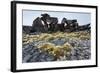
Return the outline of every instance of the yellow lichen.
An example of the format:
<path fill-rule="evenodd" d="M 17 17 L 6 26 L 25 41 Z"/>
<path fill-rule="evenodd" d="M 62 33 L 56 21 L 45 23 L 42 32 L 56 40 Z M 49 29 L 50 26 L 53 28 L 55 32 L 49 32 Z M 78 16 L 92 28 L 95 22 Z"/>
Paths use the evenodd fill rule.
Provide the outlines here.
<path fill-rule="evenodd" d="M 42 44 L 37 46 L 37 47 L 44 51 L 51 51 L 54 47 L 55 45 L 51 43 L 46 43 Z"/>
<path fill-rule="evenodd" d="M 70 51 L 72 47 L 69 43 L 65 43 L 63 46 L 63 49 L 66 51 Z"/>
<path fill-rule="evenodd" d="M 46 51 L 51 54 L 58 58 L 58 57 L 63 56 L 67 54 L 67 52 L 70 52 L 72 47 L 70 44 L 66 43 L 63 45 L 58 45 L 60 46 L 56 45 L 55 45 L 51 43 L 45 43 L 41 45 L 36 46 L 39 48 L 41 49 L 39 50 Z"/>
<path fill-rule="evenodd" d="M 89 40 L 90 38 L 90 36 L 86 36 L 82 35 L 79 37 L 81 40 Z"/>

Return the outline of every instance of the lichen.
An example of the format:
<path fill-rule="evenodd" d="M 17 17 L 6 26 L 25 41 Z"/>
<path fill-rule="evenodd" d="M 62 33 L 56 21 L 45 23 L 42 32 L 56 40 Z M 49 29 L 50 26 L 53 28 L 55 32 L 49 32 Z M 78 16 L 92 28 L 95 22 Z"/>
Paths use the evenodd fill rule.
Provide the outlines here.
<path fill-rule="evenodd" d="M 81 35 L 79 38 L 82 40 L 89 40 L 91 38 L 87 35 L 86 37 L 85 35 Z"/>
<path fill-rule="evenodd" d="M 50 43 L 45 43 L 37 46 L 40 50 L 45 51 L 46 51 L 51 54 L 55 56 L 56 58 L 60 58 L 60 56 L 63 56 L 67 54 L 67 52 L 70 52 L 72 47 L 69 43 L 65 43 L 64 45 L 57 45 Z"/>

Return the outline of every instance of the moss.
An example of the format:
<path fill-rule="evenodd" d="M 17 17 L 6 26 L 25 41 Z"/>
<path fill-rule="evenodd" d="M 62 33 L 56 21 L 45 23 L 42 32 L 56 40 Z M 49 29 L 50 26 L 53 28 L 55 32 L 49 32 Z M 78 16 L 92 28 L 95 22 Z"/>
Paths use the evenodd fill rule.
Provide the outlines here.
<path fill-rule="evenodd" d="M 51 50 L 51 54 L 53 54 L 56 58 L 60 58 L 60 56 L 64 56 L 64 50 L 60 49 L 59 47 L 55 47 L 55 49 L 54 47 L 52 52 Z"/>
<path fill-rule="evenodd" d="M 66 43 L 62 46 L 65 51 L 71 51 L 72 46 L 68 43 Z"/>
<path fill-rule="evenodd" d="M 80 37 L 81 40 L 89 40 L 90 38 L 90 36 L 86 36 L 82 35 Z"/>
<path fill-rule="evenodd" d="M 52 51 L 55 45 L 51 43 L 46 43 L 36 46 L 39 48 L 43 51 Z"/>
<path fill-rule="evenodd" d="M 51 54 L 55 56 L 56 58 L 60 58 L 60 56 L 63 56 L 67 54 L 67 52 L 70 52 L 72 47 L 70 44 L 66 43 L 65 44 L 60 46 L 61 45 L 57 46 L 51 43 L 45 43 L 41 45 L 36 46 L 39 48 L 41 49 L 39 50 L 46 51 Z"/>
<path fill-rule="evenodd" d="M 23 45 L 31 43 L 28 41 L 24 42 L 23 41 Z"/>
<path fill-rule="evenodd" d="M 39 49 L 41 50 L 39 51 L 44 51 L 48 52 L 48 53 L 53 55 L 54 56 L 56 57 L 54 58 L 60 59 L 60 57 L 63 57 L 68 55 L 68 53 L 70 53 L 73 47 L 76 47 L 71 44 L 69 44 L 69 41 L 77 40 L 75 41 L 80 40 L 90 40 L 91 36 L 89 32 L 85 31 L 80 31 L 78 32 L 69 32 L 71 33 L 63 32 L 56 32 L 52 33 L 54 32 L 50 33 L 42 33 L 35 35 L 23 34 L 23 38 L 22 39 L 23 45 L 28 44 L 34 42 L 32 41 L 36 42 L 42 41 L 42 44 L 41 42 L 37 45 L 34 45 Z M 56 45 L 52 43 L 49 43 L 53 41 L 51 40 L 58 39 L 62 39 L 63 38 L 66 43 L 65 43 L 62 45 Z"/>

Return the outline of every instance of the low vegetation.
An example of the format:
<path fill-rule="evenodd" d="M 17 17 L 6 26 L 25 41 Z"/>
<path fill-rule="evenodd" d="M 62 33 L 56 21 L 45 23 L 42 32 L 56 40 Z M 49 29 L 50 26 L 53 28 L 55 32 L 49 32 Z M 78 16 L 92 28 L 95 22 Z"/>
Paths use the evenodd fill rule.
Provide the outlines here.
<path fill-rule="evenodd" d="M 42 42 L 44 43 L 40 43 L 37 45 L 34 45 L 41 50 L 39 51 L 44 51 L 49 53 L 50 54 L 51 54 L 57 58 L 58 59 L 60 59 L 60 57 L 64 57 L 65 56 L 70 52 L 71 52 L 71 51 L 73 47 L 74 46 L 67 41 L 68 40 L 73 39 L 73 40 L 77 39 L 78 40 L 90 40 L 91 36 L 90 38 L 90 32 L 86 31 L 81 31 L 77 32 L 73 32 L 67 33 L 69 32 L 63 32 L 49 33 L 42 33 L 34 35 L 30 34 L 24 34 L 23 32 L 23 41 L 22 39 L 23 45 L 28 44 L 34 42 L 44 41 Z M 65 43 L 62 45 L 56 45 L 50 41 L 52 41 L 56 39 L 65 39 Z"/>
<path fill-rule="evenodd" d="M 46 51 L 51 54 L 58 58 L 60 58 L 60 56 L 63 56 L 67 54 L 67 52 L 70 52 L 72 47 L 69 43 L 64 43 L 66 44 L 59 46 L 61 45 L 57 46 L 55 44 L 49 43 L 43 43 L 43 44 L 36 46 L 42 51 Z"/>

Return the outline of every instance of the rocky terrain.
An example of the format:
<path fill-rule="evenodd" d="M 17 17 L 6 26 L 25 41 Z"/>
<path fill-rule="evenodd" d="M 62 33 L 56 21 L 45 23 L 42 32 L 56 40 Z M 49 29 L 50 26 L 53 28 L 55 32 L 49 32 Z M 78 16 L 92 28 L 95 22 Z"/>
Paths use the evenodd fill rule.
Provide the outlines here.
<path fill-rule="evenodd" d="M 45 33 L 37 32 L 36 32 L 28 34 L 29 33 L 23 33 L 22 42 L 23 43 L 22 46 L 23 46 L 22 51 L 22 58 L 23 56 L 22 61 L 23 63 L 36 62 L 41 62 L 56 61 L 75 60 L 87 60 L 91 58 L 91 38 L 90 31 L 86 30 L 87 31 L 83 31 L 69 32 L 71 33 L 65 32 L 59 32 L 61 31 L 55 32 L 50 33 L 52 32 Z"/>

